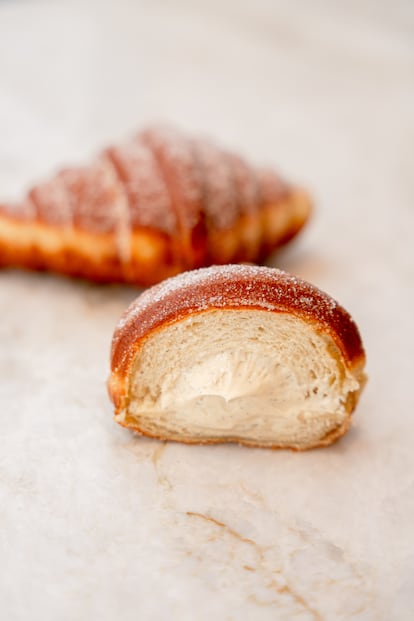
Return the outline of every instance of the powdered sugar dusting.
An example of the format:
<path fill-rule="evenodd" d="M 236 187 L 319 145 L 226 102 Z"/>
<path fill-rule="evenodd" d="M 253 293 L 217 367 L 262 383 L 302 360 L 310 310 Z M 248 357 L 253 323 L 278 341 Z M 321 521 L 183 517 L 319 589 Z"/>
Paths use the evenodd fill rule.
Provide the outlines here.
<path fill-rule="evenodd" d="M 140 136 L 136 137 L 120 146 L 109 149 L 107 153 L 114 165 L 123 184 L 129 201 L 130 215 L 132 228 L 139 227 L 151 227 L 172 234 L 176 233 L 177 227 L 176 217 L 169 192 L 153 152 L 145 143 Z"/>
<path fill-rule="evenodd" d="M 241 214 L 255 214 L 260 208 L 260 198 L 259 187 L 256 176 L 255 170 L 245 162 L 242 158 L 235 154 L 228 152 L 226 156 L 232 172 L 233 181 L 238 202 L 239 209 Z"/>
<path fill-rule="evenodd" d="M 36 208 L 36 215 L 39 220 L 48 224 L 69 227 L 73 226 L 73 211 L 70 196 L 64 181 L 59 174 L 55 178 L 40 184 L 33 188 L 29 193 L 29 197 Z"/>
<path fill-rule="evenodd" d="M 66 189 L 73 216 L 73 222 L 75 226 L 90 232 L 102 233 L 115 232 L 117 224 L 117 215 L 116 205 L 119 198 L 119 192 L 113 177 L 103 161 L 99 159 L 89 166 L 69 169 L 62 171 L 51 183 L 56 183 L 58 178 Z"/>
<path fill-rule="evenodd" d="M 101 164 L 105 172 L 108 183 L 112 184 L 114 191 L 114 198 L 113 209 L 116 216 L 116 243 L 118 252 L 118 256 L 121 262 L 125 264 L 129 263 L 131 256 L 131 234 L 132 230 L 129 204 L 127 195 L 124 186 L 120 181 L 116 169 L 110 159 L 103 154 L 100 159 Z"/>
<path fill-rule="evenodd" d="M 275 203 L 283 197 L 288 190 L 288 186 L 274 171 L 267 169 L 257 169 L 257 177 L 262 197 L 264 204 L 270 204 Z"/>
<path fill-rule="evenodd" d="M 158 127 L 149 129 L 141 134 L 142 138 L 154 151 L 161 167 L 181 226 L 185 230 L 193 230 L 201 218 L 202 186 L 200 171 L 196 163 L 191 142 L 180 132 L 170 127 Z"/>
<path fill-rule="evenodd" d="M 208 224 L 213 227 L 219 229 L 229 229 L 236 223 L 238 216 L 238 209 L 235 192 L 235 188 L 232 175 L 232 171 L 225 153 L 210 142 L 206 140 L 193 140 L 194 152 L 200 167 L 204 191 L 204 199 L 203 203 L 204 211 Z"/>
<path fill-rule="evenodd" d="M 15 219 L 27 220 L 36 219 L 36 207 L 31 199 L 28 197 L 22 201 L 18 203 L 12 203 L 0 204 L 0 213 L 11 217 Z"/>

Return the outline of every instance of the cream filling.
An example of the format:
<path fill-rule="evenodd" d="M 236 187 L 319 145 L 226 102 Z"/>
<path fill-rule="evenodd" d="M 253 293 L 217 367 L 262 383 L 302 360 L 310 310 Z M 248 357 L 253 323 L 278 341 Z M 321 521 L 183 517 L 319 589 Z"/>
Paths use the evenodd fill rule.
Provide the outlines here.
<path fill-rule="evenodd" d="M 179 438 L 254 440 L 264 443 L 290 444 L 316 440 L 342 424 L 347 417 L 346 404 L 349 393 L 358 389 L 359 384 L 344 367 L 340 353 L 330 337 L 318 333 L 304 321 L 287 315 L 252 310 L 240 311 L 211 311 L 187 318 L 156 333 L 146 341 L 135 363 L 130 391 L 130 409 L 119 414 L 120 420 L 137 422 L 140 428 L 154 434 L 164 434 Z"/>

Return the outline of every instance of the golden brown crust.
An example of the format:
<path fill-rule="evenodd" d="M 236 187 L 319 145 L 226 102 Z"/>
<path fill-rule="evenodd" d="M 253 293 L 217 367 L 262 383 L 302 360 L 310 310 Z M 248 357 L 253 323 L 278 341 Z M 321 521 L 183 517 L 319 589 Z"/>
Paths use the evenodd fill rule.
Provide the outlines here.
<path fill-rule="evenodd" d="M 261 261 L 275 249 L 295 236 L 307 221 L 311 210 L 311 202 L 308 195 L 283 181 L 273 172 L 254 168 L 239 157 L 202 140 L 194 140 L 173 129 L 148 128 L 125 143 L 105 150 L 88 166 L 62 170 L 53 178 L 32 188 L 23 202 L 14 206 L 0 204 L 0 265 L 43 269 L 104 282 L 120 281 L 141 285 L 150 285 L 181 271 L 206 265 L 248 261 Z"/>
<path fill-rule="evenodd" d="M 362 389 L 365 380 L 363 369 L 365 362 L 365 354 L 358 328 L 347 311 L 329 296 L 311 284 L 277 269 L 244 265 L 227 265 L 210 267 L 178 275 L 146 291 L 126 310 L 114 333 L 111 352 L 111 373 L 108 383 L 108 389 L 117 413 L 127 405 L 130 375 L 136 355 L 146 339 L 155 332 L 190 315 L 203 313 L 216 309 L 252 309 L 275 313 L 287 313 L 311 323 L 315 329 L 330 336 L 342 355 L 344 364 L 358 380 Z M 329 444 L 345 433 L 350 423 L 350 417 L 343 425 L 318 442 L 316 446 L 323 446 Z M 346 411 L 351 415 L 359 394 L 351 393 L 346 404 Z M 127 426 L 144 433 L 136 424 L 128 422 Z M 206 444 L 219 440 L 205 440 Z M 194 442 L 190 439 L 183 441 Z"/>
<path fill-rule="evenodd" d="M 46 224 L 38 221 L 29 223 L 4 214 L 0 221 L 0 231 L 16 239 L 14 244 L 0 244 L 0 266 L 12 266 L 35 270 L 47 270 L 73 277 L 84 278 L 101 283 L 112 283 L 121 282 L 148 286 L 183 271 L 183 264 L 175 263 L 172 253 L 172 245 L 167 235 L 159 230 L 142 229 L 136 228 L 131 236 L 131 260 L 126 263 L 120 261 L 114 236 L 109 233 L 92 233 L 76 228 L 64 231 L 59 226 Z"/>
<path fill-rule="evenodd" d="M 255 442 L 236 438 L 226 437 L 225 442 L 253 448 L 265 448 L 273 450 L 285 449 L 288 448 L 293 451 L 303 451 L 311 449 L 322 448 L 331 445 L 343 436 L 348 431 L 351 424 L 351 416 L 349 415 L 346 419 L 343 424 L 332 430 L 325 436 L 318 441 L 311 445 L 303 446 L 289 446 L 278 444 Z M 145 429 L 140 428 L 137 424 L 130 421 L 127 423 L 117 419 L 118 424 L 135 432 L 143 436 L 162 441 L 170 441 L 183 443 L 189 445 L 211 445 L 222 444 L 223 440 L 219 438 L 201 439 L 187 438 L 183 438 L 179 436 L 173 437 L 170 434 L 167 439 L 163 434 L 154 434 Z"/>

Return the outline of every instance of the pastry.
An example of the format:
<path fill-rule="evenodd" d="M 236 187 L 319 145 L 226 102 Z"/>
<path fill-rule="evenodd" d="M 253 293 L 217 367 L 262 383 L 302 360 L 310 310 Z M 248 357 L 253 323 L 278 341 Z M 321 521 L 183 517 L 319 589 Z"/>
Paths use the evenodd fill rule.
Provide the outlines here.
<path fill-rule="evenodd" d="M 192 138 L 172 128 L 149 127 L 123 144 L 106 149 L 88 166 L 62 170 L 51 179 L 32 188 L 20 203 L 14 205 L 0 204 L 0 265 L 53 271 L 103 282 L 125 282 L 143 286 L 153 284 L 176 273 L 206 265 L 233 262 L 257 262 L 296 235 L 308 218 L 311 207 L 310 199 L 306 192 L 284 181 L 272 171 L 252 167 L 238 156 L 217 147 L 209 141 Z"/>
<path fill-rule="evenodd" d="M 365 382 L 365 354 L 357 326 L 347 312 L 329 296 L 310 284 L 277 269 L 246 265 L 226 265 L 209 267 L 183 273 L 145 291 L 126 311 L 115 330 L 111 353 L 111 373 L 108 383 L 109 394 L 115 406 L 115 420 L 122 425 L 151 437 L 193 443 L 237 442 L 245 445 L 302 450 L 331 444 L 348 430 L 353 412 Z"/>

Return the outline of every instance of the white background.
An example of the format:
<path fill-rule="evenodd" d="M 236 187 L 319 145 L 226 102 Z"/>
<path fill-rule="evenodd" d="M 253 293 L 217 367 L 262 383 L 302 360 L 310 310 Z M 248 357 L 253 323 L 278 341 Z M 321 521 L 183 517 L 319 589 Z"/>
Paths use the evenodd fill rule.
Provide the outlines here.
<path fill-rule="evenodd" d="M 124 287 L 100 287 L 50 276 L 4 270 L 0 275 L 0 610 L 5 620 L 226 620 L 412 620 L 414 612 L 414 406 L 413 391 L 414 11 L 412 2 L 245 1 L 175 2 L 31 2 L 0 0 L 0 201 L 20 196 L 31 182 L 66 164 L 83 162 L 100 147 L 125 136 L 148 121 L 166 120 L 210 135 L 259 162 L 270 163 L 312 190 L 317 207 L 312 223 L 292 247 L 271 262 L 308 279 L 338 298 L 357 320 L 367 349 L 369 381 L 348 436 L 331 448 L 300 454 L 235 447 L 188 447 L 140 439 L 114 425 L 105 388 L 111 335 L 119 315 L 138 291 Z"/>

